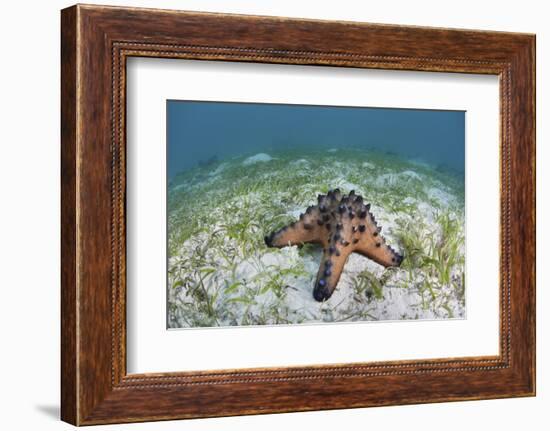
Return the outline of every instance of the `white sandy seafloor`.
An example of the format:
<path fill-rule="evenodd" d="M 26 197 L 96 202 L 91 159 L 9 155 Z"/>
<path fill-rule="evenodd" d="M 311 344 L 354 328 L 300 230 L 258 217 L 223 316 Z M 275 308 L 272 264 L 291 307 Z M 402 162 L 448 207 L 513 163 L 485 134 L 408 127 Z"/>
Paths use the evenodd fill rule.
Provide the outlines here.
<path fill-rule="evenodd" d="M 169 186 L 169 226 L 168 322 L 170 328 L 361 321 L 465 318 L 464 255 L 464 198 L 463 179 L 417 161 L 411 162 L 384 153 L 347 150 L 326 149 L 315 152 L 260 153 L 218 162 L 192 170 L 175 178 Z M 321 255 L 320 247 L 311 245 L 286 247 L 282 249 L 268 248 L 263 241 L 264 236 L 298 218 L 308 205 L 316 204 L 317 195 L 337 186 L 345 193 L 353 189 L 372 205 L 371 210 L 382 229 L 381 233 L 393 248 L 406 255 L 401 268 L 387 269 L 358 254 L 350 255 L 334 294 L 327 302 L 319 303 L 313 299 L 312 293 Z"/>

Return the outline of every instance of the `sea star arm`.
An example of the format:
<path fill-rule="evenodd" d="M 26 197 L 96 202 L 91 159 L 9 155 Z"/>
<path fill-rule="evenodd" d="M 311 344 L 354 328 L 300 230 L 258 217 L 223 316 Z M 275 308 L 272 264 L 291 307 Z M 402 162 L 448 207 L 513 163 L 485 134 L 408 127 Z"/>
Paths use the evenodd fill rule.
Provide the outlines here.
<path fill-rule="evenodd" d="M 377 223 L 371 221 L 365 224 L 365 230 L 364 234 L 358 236 L 358 242 L 355 244 L 354 251 L 367 257 L 368 258 L 385 267 L 395 266 L 399 266 L 403 260 L 403 256 L 399 254 L 388 245 L 383 237 L 379 234 L 381 229 L 375 224 Z"/>
<path fill-rule="evenodd" d="M 306 243 L 313 243 L 324 244 L 323 235 L 325 228 L 320 211 L 315 207 L 309 207 L 304 214 L 300 214 L 300 220 L 278 230 L 265 237 L 265 241 L 268 246 L 281 248 L 290 245 L 300 245 Z"/>
<path fill-rule="evenodd" d="M 399 266 L 403 258 L 401 255 L 399 255 L 388 246 L 384 245 L 377 246 L 372 244 L 363 244 L 355 249 L 356 252 L 363 255 L 381 265 L 385 267 L 395 266 Z"/>
<path fill-rule="evenodd" d="M 341 250 L 332 252 L 332 250 L 325 248 L 323 254 L 316 280 L 313 292 L 314 299 L 321 302 L 331 297 L 337 285 L 346 262 L 350 253 L 350 250 Z"/>

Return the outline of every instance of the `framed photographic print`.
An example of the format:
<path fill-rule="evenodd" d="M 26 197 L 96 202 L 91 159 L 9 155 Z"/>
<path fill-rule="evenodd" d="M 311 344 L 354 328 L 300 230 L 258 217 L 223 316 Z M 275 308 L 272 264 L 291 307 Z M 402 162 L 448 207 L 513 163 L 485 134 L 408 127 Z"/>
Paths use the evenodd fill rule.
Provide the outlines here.
<path fill-rule="evenodd" d="M 527 396 L 535 395 L 535 53 L 534 35 L 157 10 L 77 5 L 62 11 L 62 420 L 81 425 Z"/>

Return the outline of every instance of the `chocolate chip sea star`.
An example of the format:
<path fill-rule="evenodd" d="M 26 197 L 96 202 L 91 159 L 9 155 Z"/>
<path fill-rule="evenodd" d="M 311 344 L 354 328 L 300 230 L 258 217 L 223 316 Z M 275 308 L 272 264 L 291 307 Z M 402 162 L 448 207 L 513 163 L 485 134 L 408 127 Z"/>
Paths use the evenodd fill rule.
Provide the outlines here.
<path fill-rule="evenodd" d="M 313 297 L 318 301 L 324 301 L 331 297 L 340 278 L 343 269 L 349 255 L 353 252 L 359 253 L 385 267 L 399 266 L 403 259 L 403 255 L 398 253 L 389 246 L 380 234 L 381 230 L 370 210 L 370 204 L 365 204 L 362 197 L 352 190 L 348 195 L 342 195 L 339 189 L 334 189 L 323 195 L 318 195 L 318 205 L 308 207 L 297 221 L 272 233 L 264 238 L 267 246 L 280 248 L 292 245 L 300 245 L 306 243 L 320 244 L 323 248 L 323 254 L 313 292 Z"/>

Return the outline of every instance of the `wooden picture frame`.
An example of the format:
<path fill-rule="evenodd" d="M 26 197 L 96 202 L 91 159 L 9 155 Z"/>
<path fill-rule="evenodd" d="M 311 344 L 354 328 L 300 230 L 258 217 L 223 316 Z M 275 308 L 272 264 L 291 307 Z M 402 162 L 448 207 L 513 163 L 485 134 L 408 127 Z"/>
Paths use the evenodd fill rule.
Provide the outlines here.
<path fill-rule="evenodd" d="M 83 425 L 405 404 L 525 396 L 535 395 L 535 35 L 524 34 L 400 26 L 126 8 L 76 5 L 62 11 L 61 42 L 62 232 L 61 419 L 75 425 Z M 500 81 L 501 219 L 500 230 L 500 355 L 494 356 L 237 370 L 143 374 L 126 374 L 125 192 L 126 188 L 125 163 L 125 64 L 130 56 L 312 65 L 401 70 L 455 72 L 499 75 Z"/>

